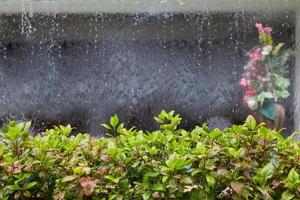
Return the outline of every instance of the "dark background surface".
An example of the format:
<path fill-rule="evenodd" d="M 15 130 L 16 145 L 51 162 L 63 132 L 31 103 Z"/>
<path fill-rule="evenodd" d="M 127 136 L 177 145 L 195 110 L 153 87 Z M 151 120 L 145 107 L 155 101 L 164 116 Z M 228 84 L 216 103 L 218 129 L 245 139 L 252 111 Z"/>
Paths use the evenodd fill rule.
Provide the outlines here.
<path fill-rule="evenodd" d="M 247 114 L 240 106 L 243 90 L 238 84 L 247 59 L 246 52 L 255 46 L 259 40 L 254 26 L 256 22 L 262 22 L 273 27 L 276 41 L 285 42 L 291 48 L 294 44 L 294 15 L 288 11 L 277 15 L 239 12 L 231 13 L 172 14 L 167 12 L 159 15 L 142 14 L 136 15 L 109 14 L 85 15 L 35 15 L 25 14 L 0 16 L 0 84 L 1 88 L 0 105 L 0 115 L 4 123 L 7 118 L 14 118 L 18 120 L 34 120 L 34 131 L 60 123 L 70 123 L 80 131 L 100 135 L 104 132 L 99 129 L 99 125 L 106 122 L 112 114 L 117 113 L 126 124 L 140 128 L 153 129 L 155 125 L 153 117 L 163 109 L 178 111 L 183 118 L 183 127 L 190 128 L 196 124 L 200 124 L 214 117 L 225 117 L 232 123 L 241 123 Z M 287 117 L 285 126 L 291 129 L 293 125 L 293 95 L 284 101 Z M 293 65 L 292 63 L 290 76 L 293 77 Z"/>

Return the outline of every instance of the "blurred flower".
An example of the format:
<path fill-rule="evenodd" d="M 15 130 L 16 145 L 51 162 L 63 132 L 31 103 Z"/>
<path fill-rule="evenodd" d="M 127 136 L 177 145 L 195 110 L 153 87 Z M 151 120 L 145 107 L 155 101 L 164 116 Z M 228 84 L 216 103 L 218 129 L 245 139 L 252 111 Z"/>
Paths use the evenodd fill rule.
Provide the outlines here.
<path fill-rule="evenodd" d="M 265 65 L 258 65 L 260 66 L 255 67 L 252 71 L 256 74 L 259 74 L 265 71 Z"/>
<path fill-rule="evenodd" d="M 256 23 L 256 27 L 259 33 L 265 33 L 269 36 L 271 36 L 272 32 L 272 28 L 268 27 L 262 27 L 264 26 L 260 23 Z"/>
<path fill-rule="evenodd" d="M 256 27 L 259 33 L 260 32 L 264 32 L 264 28 L 262 24 L 260 23 L 256 23 Z"/>
<path fill-rule="evenodd" d="M 250 63 L 248 63 L 248 64 L 244 66 L 244 70 L 250 70 L 254 68 L 252 64 Z"/>
<path fill-rule="evenodd" d="M 264 32 L 270 36 L 271 36 L 272 32 L 272 28 L 268 27 L 265 27 L 264 30 Z"/>
<path fill-rule="evenodd" d="M 262 82 L 266 82 L 270 81 L 270 77 L 263 77 L 259 76 L 258 79 Z"/>
<path fill-rule="evenodd" d="M 256 95 L 256 91 L 254 89 L 250 88 L 249 87 L 246 91 L 246 94 L 249 95 L 253 96 Z"/>
<path fill-rule="evenodd" d="M 258 103 L 256 98 L 254 97 L 249 97 L 247 101 L 248 108 L 251 110 L 256 110 L 258 107 Z"/>
<path fill-rule="evenodd" d="M 250 56 L 250 61 L 255 63 L 257 61 L 261 59 L 261 53 L 259 48 L 256 49 L 251 52 L 250 51 L 249 58 Z"/>
<path fill-rule="evenodd" d="M 244 73 L 245 77 L 250 78 L 251 76 L 251 72 L 247 71 L 249 72 L 246 72 L 245 75 Z"/>
<path fill-rule="evenodd" d="M 273 48 L 273 46 L 271 45 L 266 45 L 268 46 L 264 46 L 263 49 L 262 53 L 260 53 L 264 56 L 269 55 Z"/>
<path fill-rule="evenodd" d="M 248 85 L 247 81 L 243 78 L 242 80 L 241 78 L 240 85 L 246 88 L 248 87 Z"/>
<path fill-rule="evenodd" d="M 286 60 L 280 62 L 284 56 L 284 54 L 278 54 L 279 49 L 283 46 L 283 43 L 279 43 L 278 45 L 273 45 L 272 34 L 273 29 L 269 27 L 265 27 L 260 23 L 256 23 L 256 27 L 259 33 L 259 39 L 260 43 L 259 46 L 253 49 L 248 53 L 249 59 L 248 63 L 244 67 L 244 72 L 241 79 L 240 84 L 246 90 L 245 94 L 243 98 L 243 106 L 248 108 L 251 110 L 256 110 L 260 107 L 264 107 L 264 99 L 275 102 L 280 98 L 284 98 L 288 97 L 284 94 L 289 94 L 288 89 L 289 84 L 283 87 L 277 85 L 282 85 L 277 83 L 275 85 L 274 80 L 289 80 L 284 77 L 284 71 L 279 68 L 285 66 Z M 274 51 L 278 53 L 272 53 L 273 49 L 275 49 Z"/>

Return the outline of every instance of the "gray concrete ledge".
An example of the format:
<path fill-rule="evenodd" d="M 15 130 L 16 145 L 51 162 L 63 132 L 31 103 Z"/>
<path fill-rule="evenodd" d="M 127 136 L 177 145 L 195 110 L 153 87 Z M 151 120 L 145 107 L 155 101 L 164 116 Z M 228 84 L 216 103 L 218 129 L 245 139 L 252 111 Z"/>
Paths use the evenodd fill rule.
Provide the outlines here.
<path fill-rule="evenodd" d="M 300 0 L 0 0 L 0 13 L 14 13 L 27 11 L 30 12 L 53 13 L 83 13 L 94 12 L 117 13 L 127 13 L 146 12 L 150 13 L 167 12 L 186 12 L 209 11 L 233 11 L 238 10 L 257 11 L 261 11 L 263 10 L 268 12 L 282 10 L 291 10 L 300 9 Z"/>

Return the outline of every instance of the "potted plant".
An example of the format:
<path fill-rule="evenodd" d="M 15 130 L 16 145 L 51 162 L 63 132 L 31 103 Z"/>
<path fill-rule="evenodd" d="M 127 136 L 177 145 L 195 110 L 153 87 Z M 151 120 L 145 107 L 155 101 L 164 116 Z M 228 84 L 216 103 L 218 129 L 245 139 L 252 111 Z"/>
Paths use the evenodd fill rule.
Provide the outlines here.
<path fill-rule="evenodd" d="M 285 108 L 280 104 L 280 100 L 287 98 L 289 95 L 288 89 L 290 85 L 290 81 L 286 76 L 288 72 L 288 67 L 287 62 L 292 52 L 290 49 L 282 50 L 284 43 L 274 44 L 272 37 L 272 28 L 263 26 L 262 24 L 255 24 L 259 34 L 259 40 L 260 44 L 248 53 L 249 59 L 248 63 L 244 67 L 244 72 L 240 84 L 245 90 L 245 94 L 243 98 L 243 105 L 247 110 L 251 111 L 251 113 L 258 121 L 267 123 L 266 124 L 269 128 L 280 129 L 283 125 L 285 114 Z"/>

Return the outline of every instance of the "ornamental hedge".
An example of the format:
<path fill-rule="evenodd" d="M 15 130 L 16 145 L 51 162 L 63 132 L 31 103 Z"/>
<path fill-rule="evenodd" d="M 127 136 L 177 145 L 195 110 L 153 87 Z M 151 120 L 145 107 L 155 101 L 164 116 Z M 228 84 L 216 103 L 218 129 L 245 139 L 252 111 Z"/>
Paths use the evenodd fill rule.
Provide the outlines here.
<path fill-rule="evenodd" d="M 86 134 L 72 135 L 72 129 L 70 125 L 64 126 L 60 125 L 34 136 L 30 134 L 30 122 L 24 123 L 11 122 L 1 129 L 0 142 L 0 199 L 53 199 L 57 200 L 68 199 L 107 199 L 111 200 L 132 199 L 193 199 L 197 200 L 228 199 L 281 199 L 285 200 L 300 199 L 300 155 L 299 142 L 294 141 L 293 136 L 285 138 L 278 132 L 268 129 L 262 124 L 257 124 L 254 118 L 249 116 L 243 125 L 235 125 L 222 131 L 217 129 L 211 130 L 205 125 L 196 127 L 191 131 L 178 128 L 181 118 L 173 112 L 162 111 L 155 119 L 159 125 L 158 131 L 144 131 L 133 128 L 127 129 L 118 119 L 116 115 L 111 118 L 109 124 L 102 124 L 107 130 L 107 138 L 96 138 Z"/>

